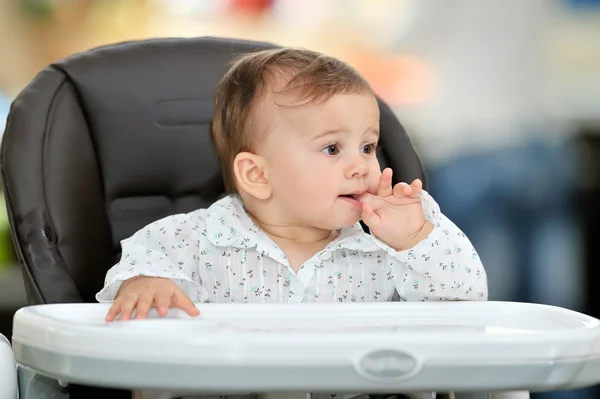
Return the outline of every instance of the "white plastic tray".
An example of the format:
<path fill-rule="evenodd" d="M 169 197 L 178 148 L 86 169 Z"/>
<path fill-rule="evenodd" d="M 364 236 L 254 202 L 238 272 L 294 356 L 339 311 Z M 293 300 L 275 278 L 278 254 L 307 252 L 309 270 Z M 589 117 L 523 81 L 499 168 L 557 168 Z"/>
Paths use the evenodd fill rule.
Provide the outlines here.
<path fill-rule="evenodd" d="M 600 320 L 564 309 L 540 305 L 491 302 L 431 302 L 425 303 L 305 304 L 290 305 L 220 304 L 200 304 L 201 317 L 192 318 L 173 310 L 166 320 L 153 315 L 147 320 L 103 322 L 109 305 L 101 304 L 46 305 L 27 307 L 18 311 L 14 317 L 13 346 L 17 363 L 40 373 L 63 381 L 101 386 L 147 389 L 171 389 L 204 392 L 276 392 L 290 391 L 346 392 L 475 391 L 524 390 L 537 391 L 590 386 L 600 382 Z"/>

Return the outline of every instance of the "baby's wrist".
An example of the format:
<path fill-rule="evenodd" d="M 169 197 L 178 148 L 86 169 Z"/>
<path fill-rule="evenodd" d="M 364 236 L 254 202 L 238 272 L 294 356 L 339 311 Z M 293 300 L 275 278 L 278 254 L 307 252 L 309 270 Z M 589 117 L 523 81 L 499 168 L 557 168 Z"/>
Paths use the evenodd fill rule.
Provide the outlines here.
<path fill-rule="evenodd" d="M 422 227 L 414 234 L 408 237 L 401 242 L 393 243 L 392 245 L 388 244 L 398 252 L 406 251 L 415 247 L 421 242 L 426 239 L 433 230 L 435 226 L 429 221 L 425 221 Z"/>

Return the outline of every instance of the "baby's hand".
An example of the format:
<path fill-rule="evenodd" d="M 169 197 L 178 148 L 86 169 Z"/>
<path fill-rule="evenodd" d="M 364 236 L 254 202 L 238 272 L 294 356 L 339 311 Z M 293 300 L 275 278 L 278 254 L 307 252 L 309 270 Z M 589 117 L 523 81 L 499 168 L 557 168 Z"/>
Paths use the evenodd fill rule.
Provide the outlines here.
<path fill-rule="evenodd" d="M 169 308 L 179 308 L 183 310 L 191 316 L 197 316 L 199 311 L 189 297 L 187 297 L 175 283 L 168 279 L 155 277 L 138 276 L 123 282 L 113 304 L 110 309 L 106 317 L 106 321 L 112 321 L 120 312 L 121 316 L 121 320 L 129 320 L 135 308 L 136 314 L 136 319 L 142 319 L 146 318 L 151 308 L 156 308 L 160 316 L 165 316 Z"/>
<path fill-rule="evenodd" d="M 420 196 L 422 191 L 422 182 L 418 179 L 414 180 L 411 185 L 404 183 L 398 183 L 392 189 L 392 171 L 389 167 L 382 172 L 376 193 L 365 193 L 358 198 L 363 204 L 361 217 L 372 233 L 391 247 L 399 251 L 411 248 L 424 239 L 432 231 L 434 226 L 425 219 Z"/>

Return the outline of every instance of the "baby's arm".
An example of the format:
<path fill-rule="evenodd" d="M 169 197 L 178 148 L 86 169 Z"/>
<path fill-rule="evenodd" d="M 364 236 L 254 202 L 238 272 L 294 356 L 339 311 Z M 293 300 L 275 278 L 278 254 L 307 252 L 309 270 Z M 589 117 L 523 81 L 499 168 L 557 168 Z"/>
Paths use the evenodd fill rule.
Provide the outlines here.
<path fill-rule="evenodd" d="M 423 198 L 423 209 L 427 220 L 435 226 L 432 232 L 422 241 L 409 250 L 399 252 L 380 242 L 388 254 L 389 262 L 394 265 L 396 288 L 401 299 L 406 301 L 443 300 L 487 300 L 488 294 L 486 273 L 477 252 L 465 234 L 451 221 L 440 212 L 438 204 L 425 192 Z"/>
<path fill-rule="evenodd" d="M 122 255 L 120 261 L 107 272 L 104 288 L 95 297 L 100 302 L 113 302 L 123 281 L 139 276 L 161 277 L 169 279 L 175 283 L 186 295 L 196 302 L 204 302 L 208 295 L 198 276 L 199 248 L 197 244 L 199 232 L 203 229 L 204 223 L 201 212 L 197 211 L 189 214 L 180 214 L 167 217 L 150 224 L 137 232 L 133 236 L 122 241 Z"/>

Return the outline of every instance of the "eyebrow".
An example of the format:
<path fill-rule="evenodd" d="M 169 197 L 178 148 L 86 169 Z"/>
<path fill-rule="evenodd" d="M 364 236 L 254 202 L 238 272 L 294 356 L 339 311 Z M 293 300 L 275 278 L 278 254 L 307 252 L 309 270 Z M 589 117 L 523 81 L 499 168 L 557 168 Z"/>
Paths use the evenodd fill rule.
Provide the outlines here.
<path fill-rule="evenodd" d="M 348 130 L 346 129 L 341 128 L 339 129 L 333 129 L 327 130 L 313 137 L 313 141 L 327 136 L 336 134 L 341 133 L 348 132 Z M 378 129 L 368 129 L 366 132 L 375 134 L 379 139 L 380 134 Z"/>

